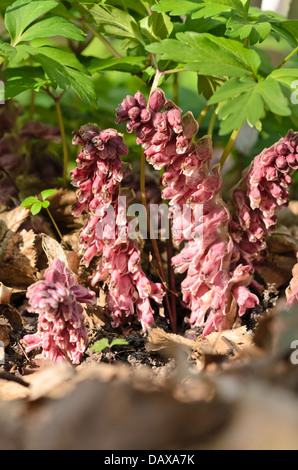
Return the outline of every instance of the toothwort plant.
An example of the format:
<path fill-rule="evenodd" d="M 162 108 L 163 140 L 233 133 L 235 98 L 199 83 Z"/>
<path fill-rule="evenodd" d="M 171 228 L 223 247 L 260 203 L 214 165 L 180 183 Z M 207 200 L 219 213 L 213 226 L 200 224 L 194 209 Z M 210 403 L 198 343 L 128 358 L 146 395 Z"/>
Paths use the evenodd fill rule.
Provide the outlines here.
<path fill-rule="evenodd" d="M 219 164 L 210 169 L 212 157 L 212 146 L 210 137 L 205 137 L 197 142 L 193 141 L 199 127 L 190 112 L 182 117 L 182 110 L 166 99 L 162 90 L 156 89 L 150 96 L 148 106 L 144 96 L 140 93 L 125 98 L 116 111 L 118 124 L 127 122 L 126 128 L 129 133 L 136 131 L 137 143 L 143 146 L 148 161 L 157 170 L 165 168 L 162 182 L 164 187 L 162 194 L 164 199 L 168 199 L 173 225 L 173 238 L 178 243 L 185 242 L 189 237 L 175 239 L 177 225 L 184 228 L 178 232 L 192 234 L 193 239 L 184 244 L 179 254 L 171 259 L 177 272 L 186 274 L 186 279 L 182 282 L 183 300 L 191 309 L 190 323 L 194 326 L 204 326 L 204 335 L 211 333 L 213 329 L 220 330 L 233 327 L 237 316 L 243 316 L 248 309 L 253 308 L 260 300 L 248 287 L 257 285 L 253 278 L 254 265 L 263 254 L 266 247 L 265 236 L 269 234 L 276 224 L 275 210 L 288 202 L 289 198 L 288 186 L 292 183 L 291 174 L 298 166 L 297 145 L 297 134 L 290 132 L 287 137 L 271 148 L 255 158 L 250 168 L 244 172 L 242 181 L 233 192 L 232 198 L 235 206 L 233 217 L 221 196 L 222 179 Z M 175 206 L 189 205 L 192 212 L 191 217 L 175 218 Z M 203 216 L 199 219 L 193 215 L 199 205 L 203 205 Z"/>
<path fill-rule="evenodd" d="M 81 244 L 84 250 L 84 261 L 87 267 L 95 256 L 99 257 L 96 273 L 93 278 L 92 285 L 102 280 L 108 287 L 106 302 L 106 311 L 112 318 L 112 323 L 115 328 L 126 318 L 131 318 L 136 312 L 143 329 L 147 329 L 154 321 L 154 312 L 150 302 L 150 298 L 160 303 L 164 294 L 162 284 L 151 282 L 142 271 L 140 253 L 135 240 L 131 240 L 127 235 L 127 224 L 122 209 L 118 203 L 121 182 L 123 178 L 123 166 L 120 157 L 128 154 L 128 149 L 123 141 L 122 135 L 112 129 L 102 131 L 96 126 L 91 124 L 83 126 L 79 131 L 74 132 L 73 143 L 82 147 L 77 159 L 77 167 L 71 172 L 72 184 L 78 187 L 77 194 L 77 202 L 73 210 L 75 214 L 80 214 L 84 211 L 88 213 L 88 220 L 81 234 Z M 112 206 L 115 219 L 107 217 L 109 206 Z"/>
<path fill-rule="evenodd" d="M 45 279 L 37 282 L 29 287 L 27 292 L 27 296 L 30 306 L 28 311 L 39 315 L 37 333 L 25 336 L 22 340 L 27 352 L 29 352 L 37 348 L 42 348 L 43 356 L 50 359 L 53 362 L 60 362 L 67 359 L 75 364 L 79 364 L 81 358 L 87 346 L 87 332 L 84 323 L 84 316 L 81 304 L 94 303 L 95 293 L 78 284 L 75 277 L 63 262 L 56 258 L 45 272 Z"/>

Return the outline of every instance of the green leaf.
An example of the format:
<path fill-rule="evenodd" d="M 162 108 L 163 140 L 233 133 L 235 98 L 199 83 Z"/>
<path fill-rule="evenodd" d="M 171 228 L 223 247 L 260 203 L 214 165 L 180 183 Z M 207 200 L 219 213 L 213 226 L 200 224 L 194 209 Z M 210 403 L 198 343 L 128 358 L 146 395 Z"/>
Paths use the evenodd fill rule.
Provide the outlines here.
<path fill-rule="evenodd" d="M 9 82 L 5 84 L 5 99 L 10 99 L 15 97 L 24 92 L 24 91 L 31 90 L 39 91 L 40 87 L 44 85 L 46 82 L 46 80 L 40 81 L 42 82 L 37 82 L 33 79 L 25 78 L 19 78 L 11 80 Z"/>
<path fill-rule="evenodd" d="M 271 32 L 271 24 L 268 22 L 255 22 L 250 19 L 245 18 L 238 15 L 234 15 L 230 17 L 227 23 L 227 28 L 226 35 L 232 38 L 238 38 L 242 41 L 250 36 L 250 43 L 253 44 L 264 41 Z"/>
<path fill-rule="evenodd" d="M 142 37 L 140 33 L 138 25 L 136 21 L 130 14 L 126 12 L 110 6 L 102 5 L 94 4 L 96 5 L 88 5 L 85 10 L 91 15 L 95 24 L 99 27 L 99 31 L 107 35 L 122 38 L 128 38 L 143 43 Z"/>
<path fill-rule="evenodd" d="M 293 48 L 297 47 L 297 39 L 288 31 L 279 24 L 275 23 L 276 24 L 272 24 L 272 31 L 278 34 L 278 36 L 280 36 L 284 38 Z"/>
<path fill-rule="evenodd" d="M 200 0 L 199 1 L 195 1 L 179 0 L 179 2 L 176 1 L 178 0 L 161 0 L 160 2 L 152 6 L 152 11 L 161 12 L 170 12 L 171 15 L 176 16 L 185 15 L 193 11 L 198 9 L 198 5 Z"/>
<path fill-rule="evenodd" d="M 137 73 L 143 71 L 145 67 L 146 60 L 146 56 L 127 56 L 122 58 L 116 59 L 112 58 L 110 59 L 101 59 L 93 57 L 82 57 L 83 63 L 88 70 L 92 74 L 105 70 L 113 70 L 126 72 L 133 73 Z"/>
<path fill-rule="evenodd" d="M 252 126 L 256 126 L 258 122 L 264 117 L 265 111 L 265 106 L 273 113 L 282 116 L 287 116 L 291 115 L 291 111 L 288 100 L 283 93 L 277 81 L 270 77 L 258 83 L 251 79 L 247 78 L 240 79 L 235 77 L 222 85 L 209 100 L 208 105 L 219 103 L 218 116 L 221 122 L 220 127 L 220 135 L 225 135 L 242 126 L 246 120 Z"/>
<path fill-rule="evenodd" d="M 271 112 L 281 116 L 287 116 L 291 115 L 291 110 L 289 107 L 288 101 L 284 95 L 277 81 L 270 77 L 265 80 L 259 83 L 257 87 L 258 89 L 258 93 L 260 93 L 266 105 L 267 105 Z"/>
<path fill-rule="evenodd" d="M 208 102 L 209 105 L 213 105 L 230 99 L 240 95 L 243 93 L 248 91 L 255 87 L 256 83 L 252 79 L 248 78 L 242 79 L 244 80 L 239 80 L 239 78 L 234 77 L 224 83 L 213 95 Z"/>
<path fill-rule="evenodd" d="M 85 35 L 79 28 L 72 23 L 60 16 L 48 16 L 30 27 L 23 33 L 20 40 L 23 41 L 31 41 L 32 39 L 48 37 L 57 36 L 62 36 L 70 39 L 82 41 Z"/>
<path fill-rule="evenodd" d="M 56 189 L 49 189 L 48 190 L 44 190 L 41 192 L 41 196 L 42 196 L 44 202 L 49 197 L 55 194 L 56 193 Z"/>
<path fill-rule="evenodd" d="M 242 4 L 239 0 L 205 0 L 206 5 L 201 7 L 199 10 L 192 14 L 192 18 L 195 19 L 210 17 L 213 17 L 225 12 L 233 11 L 237 11 L 243 14 L 246 13 Z"/>
<path fill-rule="evenodd" d="M 186 63 L 185 68 L 199 72 L 204 75 L 231 76 L 236 76 L 240 77 L 246 75 L 256 74 L 261 64 L 260 58 L 256 52 L 246 48 L 239 42 L 229 39 L 216 37 L 208 33 L 201 34 L 192 32 L 177 33 L 177 39 L 166 39 L 158 43 L 153 43 L 145 48 L 153 53 L 160 54 L 162 59 L 177 61 L 178 57 L 180 62 Z"/>
<path fill-rule="evenodd" d="M 94 106 L 97 106 L 97 95 L 95 89 L 94 83 L 90 77 L 83 74 L 79 71 L 72 69 L 68 67 L 67 70 L 67 77 L 70 85 L 77 94 L 81 99 L 87 99 L 88 102 Z"/>
<path fill-rule="evenodd" d="M 53 47 L 45 46 L 41 46 L 43 47 L 35 48 L 36 53 L 41 54 L 55 61 L 63 66 L 72 68 L 80 71 L 83 73 L 89 75 L 87 70 L 76 57 L 74 54 L 64 50 Z"/>
<path fill-rule="evenodd" d="M 280 25 L 283 29 L 287 31 L 295 38 L 297 44 L 298 40 L 298 20 L 291 20 L 289 21 L 283 21 Z"/>
<path fill-rule="evenodd" d="M 43 202 L 39 201 L 35 203 L 31 206 L 31 211 L 32 215 L 34 215 L 38 214 L 41 210 L 43 206 L 42 207 L 42 203 Z"/>
<path fill-rule="evenodd" d="M 142 34 L 150 40 L 150 42 L 158 40 L 165 39 L 169 37 L 173 29 L 173 24 L 168 16 L 164 13 L 153 12 L 152 14 L 142 19 L 139 23 Z"/>
<path fill-rule="evenodd" d="M 225 12 L 234 11 L 246 16 L 246 11 L 243 4 L 240 0 L 195 0 L 189 1 L 183 0 L 179 1 L 175 0 L 162 0 L 157 4 L 152 6 L 152 10 L 160 12 L 170 12 L 171 15 L 179 16 L 180 15 L 185 15 L 189 13 L 194 12 L 192 16 L 193 19 L 216 16 L 217 15 Z"/>
<path fill-rule="evenodd" d="M 264 104 L 260 96 L 253 90 L 243 94 L 224 104 L 219 110 L 218 116 L 221 121 L 219 134 L 222 135 L 230 134 L 235 129 L 241 128 L 246 120 L 251 126 L 255 126 L 258 121 L 264 116 L 265 109 Z"/>
<path fill-rule="evenodd" d="M 46 13 L 55 7 L 59 3 L 55 0 L 18 0 L 7 8 L 5 15 L 5 23 L 6 27 L 10 34 L 12 44 L 18 41 L 21 35 L 28 26 L 35 20 L 42 15 Z"/>
<path fill-rule="evenodd" d="M 28 53 L 22 49 L 22 46 L 18 46 L 14 47 L 0 40 L 0 56 L 8 60 L 11 65 L 15 63 L 18 63 L 28 58 Z"/>
<path fill-rule="evenodd" d="M 115 339 L 111 342 L 110 347 L 111 349 L 113 346 L 120 345 L 126 345 L 130 344 L 126 340 L 122 338 L 117 338 L 119 339 Z"/>
<path fill-rule="evenodd" d="M 41 67 L 24 66 L 22 67 L 14 67 L 8 68 L 3 71 L 2 76 L 7 81 L 5 85 L 5 93 L 6 99 L 10 99 L 29 89 L 32 89 L 38 91 L 46 82 L 44 71 Z"/>
<path fill-rule="evenodd" d="M 35 197 L 29 197 L 25 199 L 21 204 L 22 207 L 27 207 L 31 206 L 36 203 L 37 203 L 41 202 Z"/>
<path fill-rule="evenodd" d="M 36 61 L 41 64 L 45 72 L 49 78 L 54 88 L 58 86 L 64 90 L 71 86 L 81 99 L 86 98 L 92 105 L 96 106 L 97 102 L 97 98 L 93 81 L 90 79 L 88 71 L 73 54 L 53 47 L 44 46 L 39 48 L 34 48 L 29 46 L 23 45 L 33 58 Z"/>
<path fill-rule="evenodd" d="M 42 207 L 45 208 L 49 207 L 50 203 L 50 201 L 46 201 L 48 200 L 42 202 Z"/>
<path fill-rule="evenodd" d="M 293 82 L 294 81 L 298 79 L 298 68 L 283 68 L 275 70 L 268 76 L 274 79 L 278 81 L 278 82 L 287 86 L 288 86 L 290 89 Z"/>
<path fill-rule="evenodd" d="M 107 338 L 104 338 L 99 341 L 96 342 L 90 349 L 96 352 L 100 352 L 104 350 L 105 348 L 109 347 L 109 342 Z"/>
<path fill-rule="evenodd" d="M 222 85 L 225 80 L 223 78 L 210 76 L 206 75 L 198 75 L 198 92 L 204 96 L 206 100 L 209 100 L 213 95 L 218 88 Z"/>

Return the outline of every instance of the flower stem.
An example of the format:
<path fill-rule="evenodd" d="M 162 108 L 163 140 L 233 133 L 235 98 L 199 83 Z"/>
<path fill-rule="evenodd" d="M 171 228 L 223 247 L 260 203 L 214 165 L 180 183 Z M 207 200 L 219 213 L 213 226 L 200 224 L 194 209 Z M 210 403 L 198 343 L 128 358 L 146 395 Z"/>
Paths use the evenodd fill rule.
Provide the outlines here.
<path fill-rule="evenodd" d="M 211 136 L 213 135 L 214 128 L 216 120 L 217 114 L 216 116 L 216 112 L 214 109 L 214 111 L 211 118 L 209 125 L 207 134 Z"/>
<path fill-rule="evenodd" d="M 35 103 L 36 94 L 34 90 L 32 88 L 30 98 L 30 107 L 29 116 L 29 120 L 33 120 L 34 119 Z"/>
<path fill-rule="evenodd" d="M 176 291 L 175 276 L 173 267 L 172 263 L 172 259 L 174 255 L 173 250 L 173 246 L 171 226 L 169 228 L 169 237 L 166 241 L 167 251 L 168 273 L 169 287 L 169 293 L 171 308 L 171 316 L 170 320 L 171 322 L 172 330 L 175 334 L 177 331 L 177 322 L 176 299 Z"/>
<path fill-rule="evenodd" d="M 67 183 L 67 177 L 68 157 L 68 153 L 66 136 L 64 124 L 61 109 L 60 102 L 61 96 L 58 98 L 54 99 L 55 103 L 58 120 L 61 135 L 63 150 L 63 187 L 66 187 Z"/>
<path fill-rule="evenodd" d="M 298 51 L 298 47 L 296 47 L 280 64 L 275 68 L 278 69 L 279 69 L 295 55 Z"/>
<path fill-rule="evenodd" d="M 157 87 L 158 89 L 159 82 L 163 74 L 163 72 L 162 72 L 158 69 L 157 69 L 153 83 L 151 88 L 150 95 L 154 92 Z"/>
<path fill-rule="evenodd" d="M 185 72 L 190 71 L 184 68 L 180 68 L 178 69 L 165 70 L 161 73 L 164 75 L 175 74 L 182 72 Z"/>
<path fill-rule="evenodd" d="M 145 208 L 147 217 L 147 222 L 149 233 L 151 228 L 150 217 L 149 211 L 146 199 L 145 186 L 145 170 L 146 160 L 144 150 L 142 150 L 141 155 L 141 166 L 140 183 L 141 199 L 142 203 Z M 151 237 L 151 241 L 155 257 L 157 262 L 159 274 L 161 280 L 164 286 L 166 282 L 161 259 L 156 239 L 152 238 Z M 171 323 L 171 325 L 174 331 L 175 325 L 173 323 L 173 319 L 171 307 L 169 299 L 167 292 L 165 292 L 165 299 Z"/>
<path fill-rule="evenodd" d="M 96 37 L 100 40 L 111 53 L 116 58 L 122 58 L 122 55 L 115 50 L 114 48 L 106 38 L 84 20 L 82 20 L 82 24 Z"/>
<path fill-rule="evenodd" d="M 173 77 L 173 100 L 179 107 L 179 89 L 178 76 L 176 73 Z"/>
<path fill-rule="evenodd" d="M 51 220 L 58 234 L 62 241 L 63 241 L 63 237 L 53 217 L 51 213 L 47 207 L 46 209 Z"/>
<path fill-rule="evenodd" d="M 234 130 L 227 144 L 226 148 L 225 148 L 220 160 L 220 165 L 222 169 L 224 165 L 224 164 L 230 153 L 238 136 L 240 132 L 241 128 L 237 129 L 239 130 Z"/>
<path fill-rule="evenodd" d="M 211 107 L 211 105 L 206 105 L 204 109 L 202 111 L 200 115 L 197 120 L 197 121 L 199 125 L 199 127 L 205 117 L 207 113 Z"/>

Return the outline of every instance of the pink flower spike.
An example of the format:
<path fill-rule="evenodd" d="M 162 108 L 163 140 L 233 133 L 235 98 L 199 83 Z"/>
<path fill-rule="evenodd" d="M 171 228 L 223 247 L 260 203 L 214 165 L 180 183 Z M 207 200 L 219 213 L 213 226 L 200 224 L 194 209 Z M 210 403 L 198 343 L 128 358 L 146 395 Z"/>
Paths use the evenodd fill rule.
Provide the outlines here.
<path fill-rule="evenodd" d="M 76 278 L 66 266 L 57 257 L 45 273 L 45 280 L 37 282 L 29 287 L 27 294 L 29 301 L 30 307 L 28 311 L 39 314 L 37 334 L 27 335 L 21 340 L 25 347 L 27 352 L 37 348 L 42 348 L 44 357 L 49 358 L 54 362 L 59 362 L 68 358 L 73 364 L 78 364 L 87 346 L 87 332 L 84 323 L 83 309 L 80 304 L 83 303 L 94 303 L 95 299 L 95 293 L 76 283 Z"/>

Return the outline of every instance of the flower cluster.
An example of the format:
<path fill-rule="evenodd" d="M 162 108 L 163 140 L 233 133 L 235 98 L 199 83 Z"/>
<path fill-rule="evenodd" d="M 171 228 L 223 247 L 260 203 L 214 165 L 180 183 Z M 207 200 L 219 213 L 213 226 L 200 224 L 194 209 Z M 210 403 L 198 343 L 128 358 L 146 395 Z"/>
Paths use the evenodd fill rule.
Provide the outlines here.
<path fill-rule="evenodd" d="M 83 309 L 80 303 L 93 303 L 95 293 L 78 284 L 75 277 L 65 265 L 57 258 L 56 258 L 45 272 L 45 279 L 30 286 L 27 292 L 27 297 L 29 300 L 30 307 L 28 311 L 39 315 L 37 333 L 25 336 L 22 340 L 27 352 L 37 348 L 42 348 L 44 357 L 49 358 L 54 362 L 58 362 L 68 359 L 74 364 L 78 364 L 87 346 L 87 333 L 84 323 Z"/>
<path fill-rule="evenodd" d="M 194 326 L 205 326 L 204 335 L 209 334 L 214 328 L 219 330 L 233 326 L 237 314 L 242 315 L 256 304 L 259 299 L 247 289 L 252 280 L 251 266 L 245 264 L 233 265 L 234 244 L 228 231 L 230 214 L 221 197 L 222 182 L 218 165 L 210 172 L 210 163 L 212 159 L 211 137 L 205 137 L 195 144 L 194 137 L 198 129 L 197 123 L 190 112 L 182 117 L 182 110 L 166 99 L 162 90 L 158 89 L 151 94 L 147 108 L 145 97 L 138 92 L 134 97 L 128 96 L 120 105 L 116 112 L 118 124 L 127 121 L 127 132 L 136 131 L 137 143 L 142 145 L 148 161 L 157 169 L 165 168 L 162 182 L 164 186 L 163 198 L 170 200 L 170 212 L 173 223 L 173 238 L 178 243 L 189 241 L 172 261 L 178 272 L 187 274 L 182 284 L 183 300 L 191 309 L 190 323 Z M 176 217 L 176 213 L 181 215 Z"/>
<path fill-rule="evenodd" d="M 236 259 L 244 260 L 248 263 L 255 264 L 261 261 L 266 245 L 265 237 L 270 234 L 275 227 L 277 222 L 276 211 L 289 202 L 289 186 L 293 184 L 291 175 L 298 167 L 298 134 L 290 131 L 287 136 L 268 149 L 266 149 L 254 159 L 251 165 L 243 174 L 242 180 L 232 194 L 235 211 L 231 225 L 231 233 L 235 243 L 235 250 L 234 255 Z"/>
<path fill-rule="evenodd" d="M 81 234 L 82 245 L 85 250 L 84 260 L 87 267 L 95 256 L 99 256 L 100 260 L 92 282 L 94 286 L 99 281 L 103 281 L 108 285 L 107 302 L 107 312 L 112 318 L 113 326 L 117 327 L 126 318 L 130 318 L 136 311 L 143 328 L 147 329 L 154 321 L 150 298 L 161 302 L 163 295 L 162 285 L 150 282 L 142 271 L 140 260 L 140 254 L 135 241 L 128 238 L 127 234 L 126 207 L 119 205 L 120 184 L 124 175 L 123 167 L 120 156 L 128 154 L 128 150 L 121 135 L 112 129 L 101 131 L 96 125 L 86 125 L 74 134 L 73 143 L 81 146 L 77 161 L 77 168 L 71 173 L 72 184 L 78 187 L 77 194 L 78 200 L 73 210 L 77 214 L 86 211 L 90 216 Z"/>

